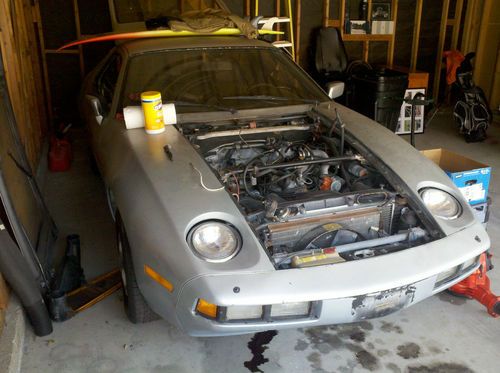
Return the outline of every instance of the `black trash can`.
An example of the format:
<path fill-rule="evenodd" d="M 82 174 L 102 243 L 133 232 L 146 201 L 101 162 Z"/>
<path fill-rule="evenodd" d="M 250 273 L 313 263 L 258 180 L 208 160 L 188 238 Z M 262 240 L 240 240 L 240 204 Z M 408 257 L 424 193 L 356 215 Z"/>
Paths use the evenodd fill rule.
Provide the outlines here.
<path fill-rule="evenodd" d="M 389 129 L 395 132 L 397 125 L 401 107 L 408 84 L 408 74 L 389 69 L 384 68 L 369 70 L 352 76 L 351 84 L 352 94 L 349 105 L 352 109 L 365 115 L 375 120 Z"/>

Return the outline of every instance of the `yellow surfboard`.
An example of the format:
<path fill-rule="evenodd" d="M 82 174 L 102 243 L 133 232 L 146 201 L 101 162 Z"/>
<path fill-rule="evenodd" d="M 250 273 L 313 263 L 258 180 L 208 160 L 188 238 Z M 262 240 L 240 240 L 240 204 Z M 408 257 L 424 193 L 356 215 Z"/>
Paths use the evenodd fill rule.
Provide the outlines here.
<path fill-rule="evenodd" d="M 183 31 L 161 30 L 142 31 L 123 33 L 109 33 L 78 40 L 67 44 L 59 48 L 58 51 L 60 51 L 75 46 L 91 43 L 107 41 L 148 38 L 173 37 L 205 36 L 236 36 L 241 35 L 241 31 L 236 28 L 222 28 L 216 31 L 208 33 L 203 32 Z M 284 33 L 280 31 L 264 30 L 257 30 L 260 35 L 279 35 Z"/>

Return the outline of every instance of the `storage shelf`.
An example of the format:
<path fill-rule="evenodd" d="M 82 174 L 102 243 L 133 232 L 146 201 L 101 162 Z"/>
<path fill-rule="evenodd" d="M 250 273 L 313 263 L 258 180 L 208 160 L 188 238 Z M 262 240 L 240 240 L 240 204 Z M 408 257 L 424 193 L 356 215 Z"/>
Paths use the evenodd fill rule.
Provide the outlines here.
<path fill-rule="evenodd" d="M 362 43 L 362 57 L 363 61 L 369 62 L 370 42 L 387 42 L 387 64 L 392 65 L 394 57 L 395 36 L 396 30 L 398 7 L 398 0 L 390 0 L 386 2 L 390 4 L 391 12 L 390 19 L 386 19 L 393 22 L 393 33 L 389 34 L 350 34 L 344 33 L 346 9 L 349 3 L 347 0 L 337 0 L 339 19 L 330 19 L 330 6 L 331 0 L 323 0 L 323 21 L 322 23 L 324 27 L 333 27 L 338 28 L 341 32 L 342 39 L 347 42 L 358 42 Z M 372 2 L 375 0 L 367 0 L 368 8 L 368 19 L 371 20 L 372 8 Z"/>
<path fill-rule="evenodd" d="M 344 41 L 391 41 L 394 35 L 390 34 L 347 34 L 343 33 L 342 37 Z"/>

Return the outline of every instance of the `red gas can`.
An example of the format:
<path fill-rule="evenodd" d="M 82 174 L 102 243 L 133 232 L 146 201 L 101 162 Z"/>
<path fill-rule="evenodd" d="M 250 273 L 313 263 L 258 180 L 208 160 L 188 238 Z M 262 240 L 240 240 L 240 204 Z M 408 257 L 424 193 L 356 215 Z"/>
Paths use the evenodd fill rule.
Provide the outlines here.
<path fill-rule="evenodd" d="M 59 139 L 60 138 L 52 137 L 50 143 L 50 147 L 48 157 L 48 166 L 50 171 L 55 172 L 61 172 L 66 171 L 70 168 L 72 157 L 71 149 L 71 145 L 69 141 L 65 138 Z"/>

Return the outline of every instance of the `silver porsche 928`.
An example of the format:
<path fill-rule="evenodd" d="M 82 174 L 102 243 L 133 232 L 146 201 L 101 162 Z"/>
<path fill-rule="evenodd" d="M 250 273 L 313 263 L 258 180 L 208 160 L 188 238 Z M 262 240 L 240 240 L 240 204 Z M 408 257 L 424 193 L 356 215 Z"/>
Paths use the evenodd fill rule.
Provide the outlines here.
<path fill-rule="evenodd" d="M 106 185 L 112 213 L 116 220 L 127 316 L 136 324 L 161 317 L 193 336 L 212 336 L 251 333 L 257 331 L 347 323 L 386 315 L 412 305 L 455 284 L 478 268 L 478 256 L 490 247 L 490 239 L 455 186 L 439 168 L 400 138 L 375 122 L 332 101 L 312 79 L 281 50 L 265 42 L 237 37 L 204 37 L 147 39 L 124 43 L 115 48 L 85 80 L 79 107 L 89 130 L 94 155 Z M 140 105 L 140 92 L 160 90 L 164 102 L 175 104 L 177 122 L 161 134 L 149 135 L 142 128 L 126 129 L 123 108 Z"/>

